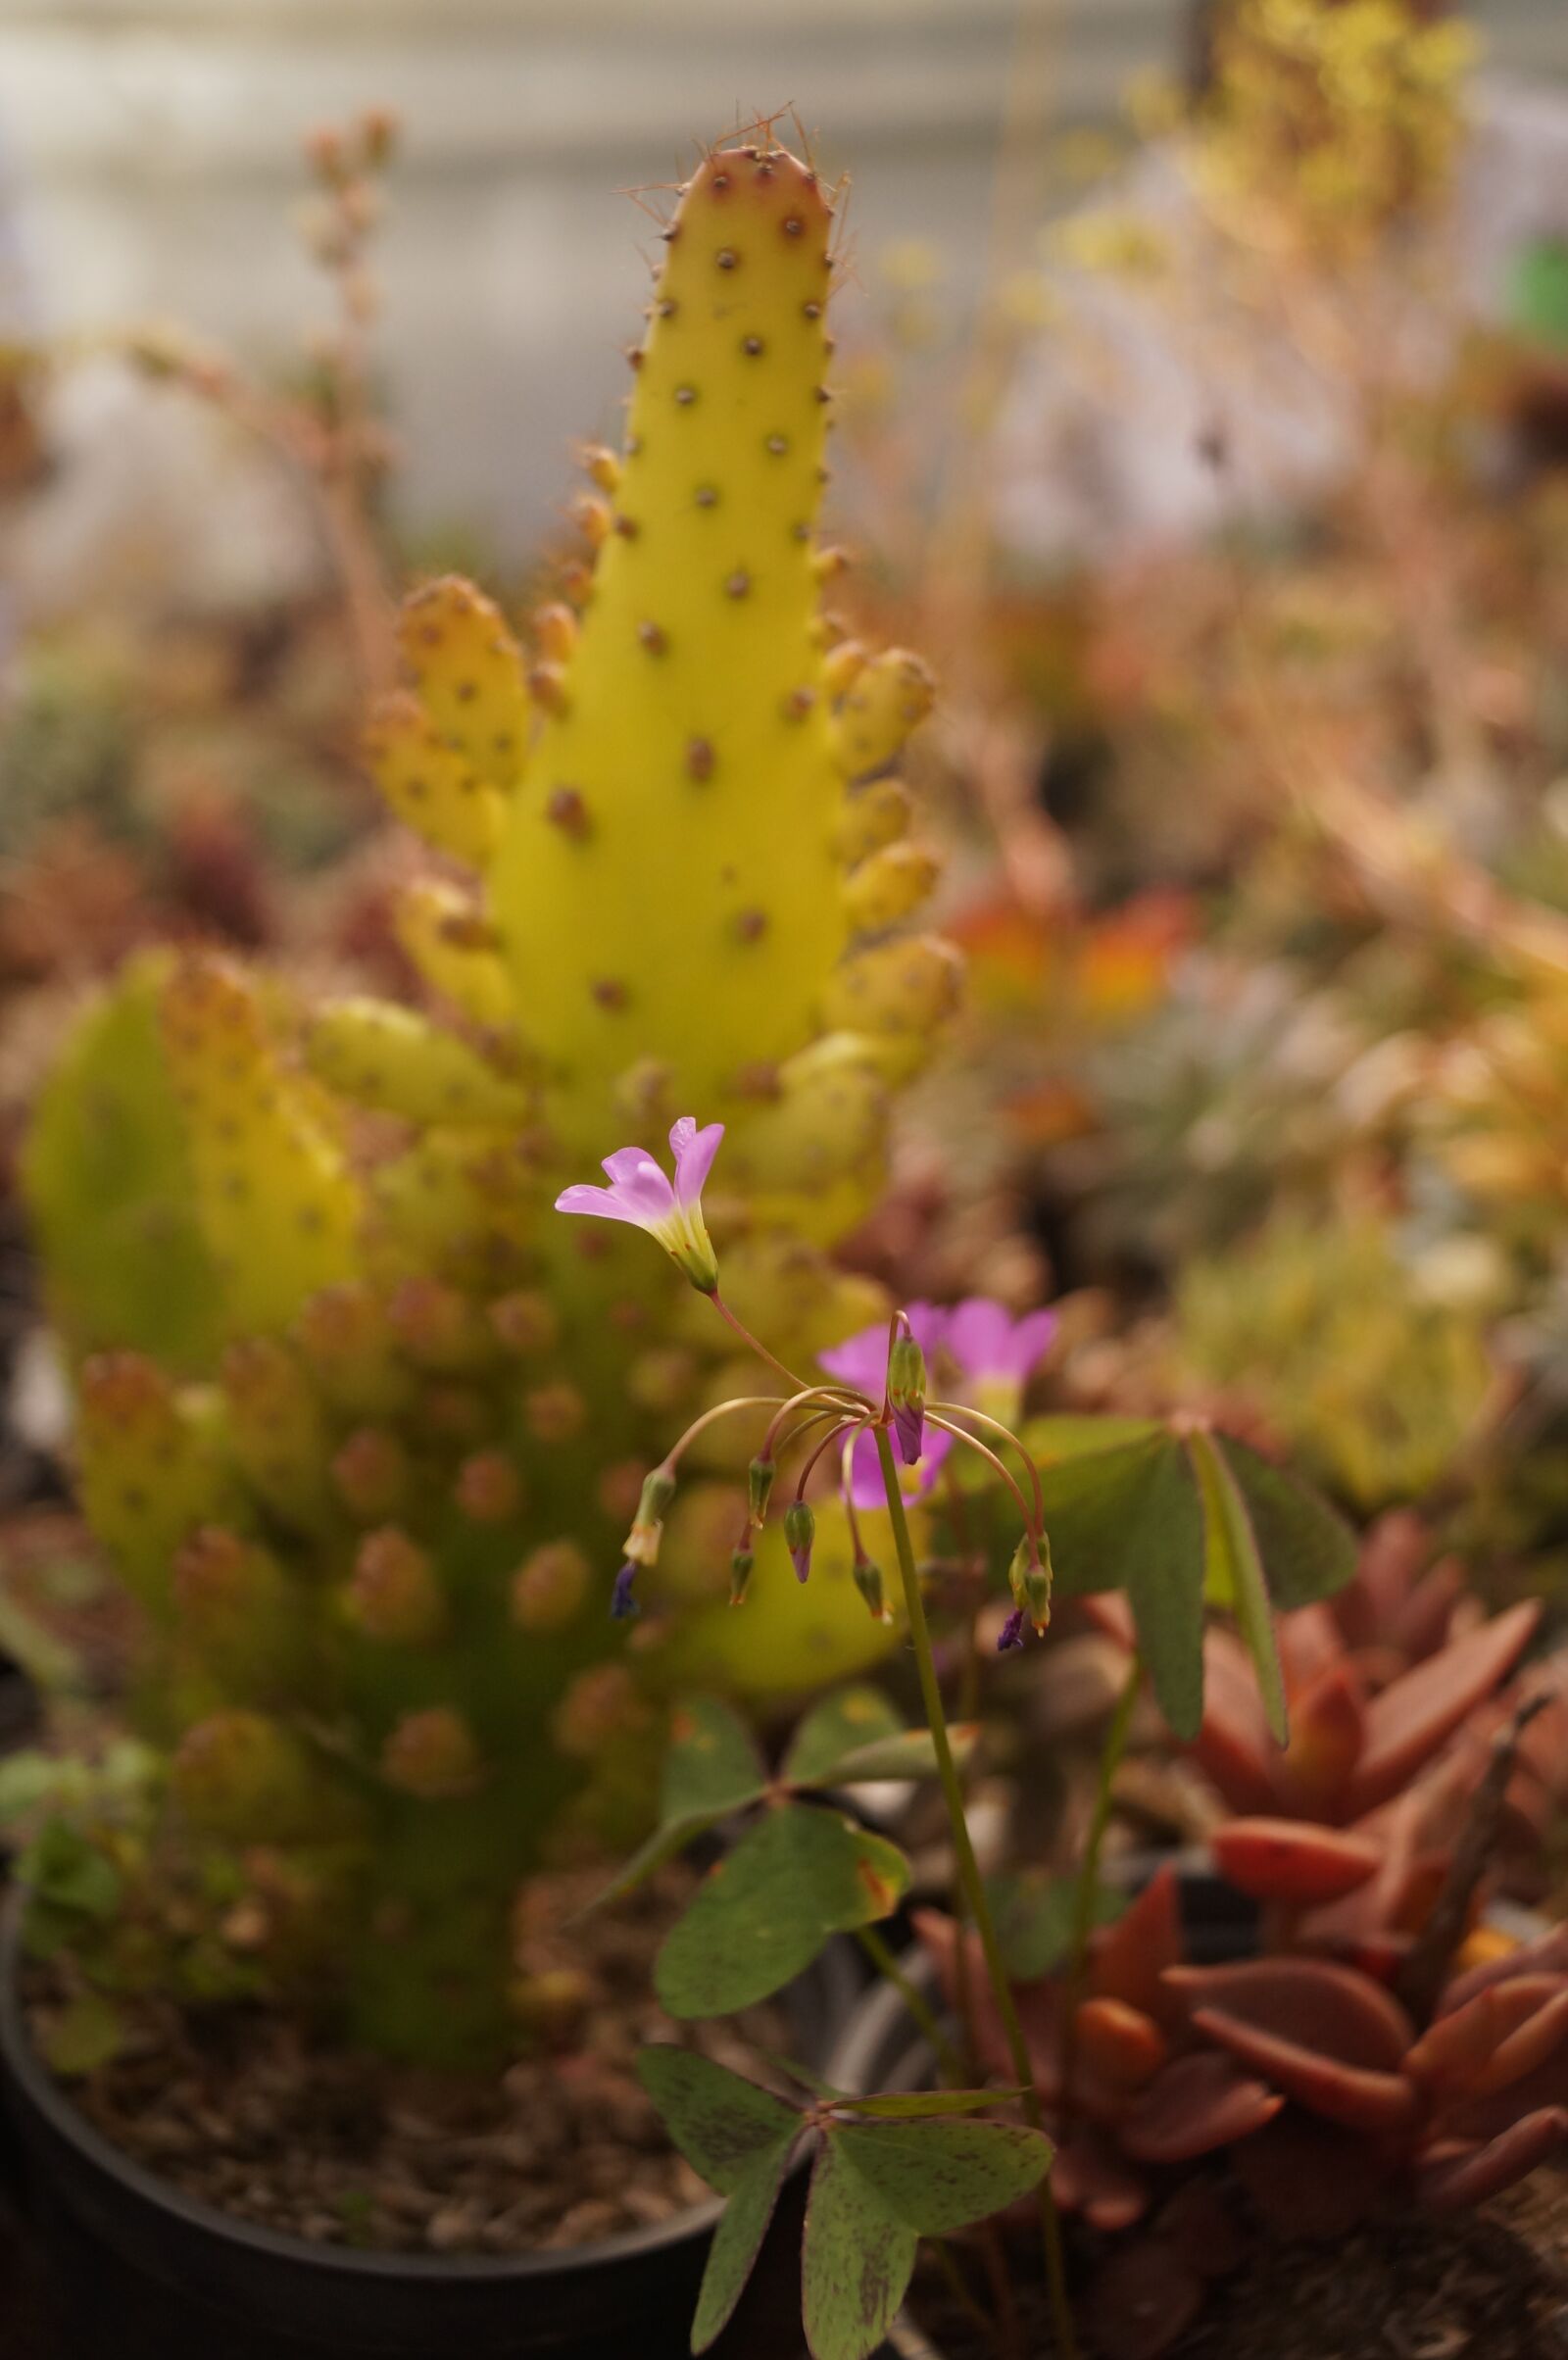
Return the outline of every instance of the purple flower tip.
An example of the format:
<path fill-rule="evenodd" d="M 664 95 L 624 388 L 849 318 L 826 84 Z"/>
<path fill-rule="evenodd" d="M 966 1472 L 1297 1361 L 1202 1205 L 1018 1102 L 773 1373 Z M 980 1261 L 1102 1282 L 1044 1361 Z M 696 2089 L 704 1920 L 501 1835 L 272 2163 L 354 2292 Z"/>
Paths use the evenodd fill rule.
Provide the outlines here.
<path fill-rule="evenodd" d="M 635 1617 L 641 1610 L 634 1594 L 637 1565 L 628 1559 L 621 1567 L 616 1576 L 612 1590 L 610 1611 L 612 1618 L 617 1620 Z"/>
<path fill-rule="evenodd" d="M 790 1552 L 797 1580 L 803 1585 L 808 1581 L 810 1568 L 811 1549 L 809 1545 L 794 1549 Z"/>
<path fill-rule="evenodd" d="M 1025 1610 L 1020 1607 L 1011 1611 L 1003 1627 L 997 1643 L 998 1653 L 1024 1647 Z"/>
<path fill-rule="evenodd" d="M 924 1446 L 924 1422 L 923 1407 L 917 1405 L 894 1406 L 893 1422 L 901 1455 L 906 1465 L 915 1466 L 921 1458 Z"/>

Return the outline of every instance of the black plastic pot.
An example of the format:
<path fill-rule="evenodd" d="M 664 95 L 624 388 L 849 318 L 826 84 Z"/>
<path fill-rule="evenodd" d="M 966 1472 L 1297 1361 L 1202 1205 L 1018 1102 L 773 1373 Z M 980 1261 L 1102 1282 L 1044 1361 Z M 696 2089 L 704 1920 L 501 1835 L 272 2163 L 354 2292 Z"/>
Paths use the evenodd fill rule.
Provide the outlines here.
<path fill-rule="evenodd" d="M 567 2251 L 490 2258 L 401 2256 L 321 2246 L 239 2220 L 182 2194 L 120 2152 L 83 2118 L 32 2049 L 20 1998 L 21 1906 L 13 1896 L 0 1927 L 0 2068 L 24 2157 L 29 2213 L 51 2268 L 62 2352 L 77 2360 L 685 2360 L 689 2325 L 719 2203 L 710 2202 L 671 2222 Z M 788 2189 L 747 2297 L 716 2350 L 727 2360 L 795 2360 L 800 2351 L 799 2235 L 803 2190 Z M 802 2061 L 819 2063 L 863 1988 L 848 1946 L 829 1949 L 787 1997 Z"/>

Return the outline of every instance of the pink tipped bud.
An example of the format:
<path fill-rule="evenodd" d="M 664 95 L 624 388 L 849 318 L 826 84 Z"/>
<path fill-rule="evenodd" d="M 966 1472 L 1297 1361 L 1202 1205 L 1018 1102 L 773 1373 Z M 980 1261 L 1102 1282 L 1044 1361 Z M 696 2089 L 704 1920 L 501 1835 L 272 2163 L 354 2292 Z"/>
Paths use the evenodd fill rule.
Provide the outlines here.
<path fill-rule="evenodd" d="M 814 1513 L 808 1502 L 798 1499 L 791 1503 L 784 1520 L 784 1536 L 798 1581 L 804 1584 L 808 1577 L 815 1533 Z"/>

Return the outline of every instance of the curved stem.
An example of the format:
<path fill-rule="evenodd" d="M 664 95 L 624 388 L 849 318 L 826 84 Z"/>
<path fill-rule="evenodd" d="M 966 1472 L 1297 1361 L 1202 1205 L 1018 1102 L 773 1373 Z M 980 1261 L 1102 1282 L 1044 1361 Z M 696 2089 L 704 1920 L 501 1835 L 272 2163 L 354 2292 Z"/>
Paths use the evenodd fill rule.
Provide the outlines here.
<path fill-rule="evenodd" d="M 1013 1494 L 1028 1532 L 1038 1541 L 1040 1527 L 1019 1486 L 998 1453 L 987 1445 L 946 1416 L 928 1408 L 926 1412 L 927 1421 L 975 1451 L 991 1465 Z"/>
<path fill-rule="evenodd" d="M 732 1310 L 715 1286 L 709 1298 L 720 1315 L 741 1340 L 797 1392 L 814 1390 L 785 1364 L 752 1333 Z"/>
<path fill-rule="evenodd" d="M 774 1408 L 777 1404 L 774 1397 L 737 1397 L 713 1406 L 700 1415 L 681 1435 L 665 1455 L 663 1466 L 673 1471 L 685 1450 L 709 1426 L 734 1411 L 751 1408 Z"/>
<path fill-rule="evenodd" d="M 1043 1489 L 1039 1470 L 1032 1456 L 1019 1439 L 1005 1424 L 969 1404 L 941 1401 L 933 1405 L 936 1410 L 950 1418 L 966 1417 L 971 1418 L 1013 1447 L 1028 1474 L 1035 1506 L 1036 1528 L 1043 1530 L 1045 1523 Z"/>
<path fill-rule="evenodd" d="M 1043 2129 L 1043 2117 L 1030 2060 L 967 1825 L 961 1788 L 952 1748 L 908 1527 L 886 1427 L 876 1426 L 874 1432 L 923 1702 L 954 1844 L 956 1873 L 977 1936 L 1027 2120 L 1034 2129 Z M 1067 2300 L 1059 2222 L 1048 2176 L 1040 2183 L 1039 2195 L 1047 2277 L 1060 2360 L 1077 2360 L 1078 2349 Z"/>

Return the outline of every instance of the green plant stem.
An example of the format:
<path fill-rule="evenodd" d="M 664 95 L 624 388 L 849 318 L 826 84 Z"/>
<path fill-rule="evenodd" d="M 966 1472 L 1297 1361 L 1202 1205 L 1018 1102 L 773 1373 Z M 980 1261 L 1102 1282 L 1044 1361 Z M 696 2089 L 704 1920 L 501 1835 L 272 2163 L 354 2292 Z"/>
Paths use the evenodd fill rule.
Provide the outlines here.
<path fill-rule="evenodd" d="M 954 2088 L 962 2088 L 964 2080 L 963 2063 L 943 2030 L 924 1996 L 903 1969 L 889 1946 L 872 1927 L 858 1928 L 857 1940 L 873 1968 L 898 1991 L 909 2015 L 934 2050 L 940 2068 Z"/>
<path fill-rule="evenodd" d="M 874 1432 L 924 1707 L 954 1844 L 956 1874 L 977 1935 L 1026 2117 L 1033 2129 L 1044 2130 L 1043 2117 L 1030 2060 L 968 1830 L 961 1788 L 952 1749 L 908 1527 L 886 1425 L 877 1425 Z M 1047 2175 L 1040 2184 L 1039 2196 L 1047 2280 L 1060 2360 L 1078 2360 L 1078 2347 L 1067 2299 L 1060 2224 Z"/>
<path fill-rule="evenodd" d="M 1061 2089 L 1063 2113 L 1070 2113 L 1076 2046 L 1075 2022 L 1086 1974 L 1088 1947 L 1094 1922 L 1100 1864 L 1113 1798 L 1113 1782 L 1125 1752 L 1132 1717 L 1143 1677 L 1143 1664 L 1135 1651 L 1129 1673 L 1115 1706 L 1101 1754 L 1093 1811 L 1076 1885 L 1066 1988 L 1068 1998 L 1064 2022 Z"/>

